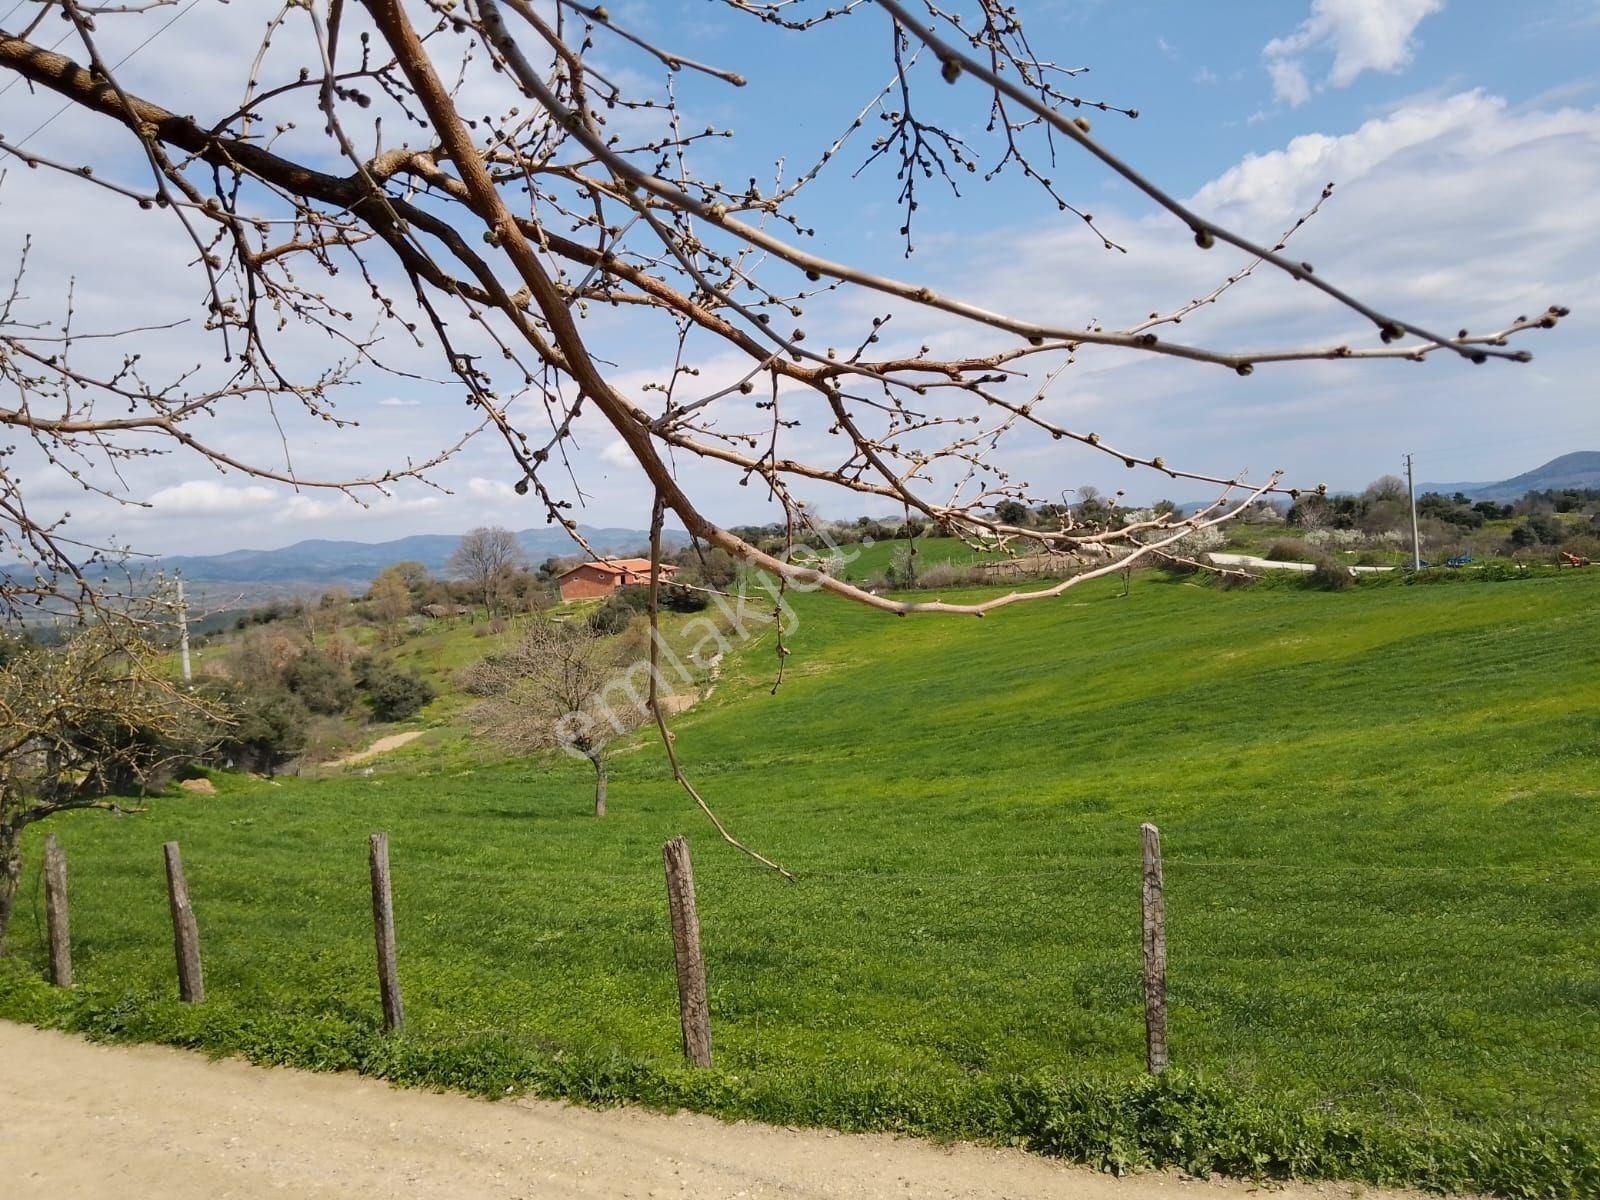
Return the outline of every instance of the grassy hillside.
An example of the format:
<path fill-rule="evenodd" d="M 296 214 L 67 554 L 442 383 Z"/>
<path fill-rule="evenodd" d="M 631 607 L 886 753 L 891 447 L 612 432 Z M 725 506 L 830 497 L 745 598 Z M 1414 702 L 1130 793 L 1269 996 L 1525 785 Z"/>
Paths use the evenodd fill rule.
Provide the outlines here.
<path fill-rule="evenodd" d="M 17 960 L 0 968 L 0 1014 L 495 1092 L 522 1086 L 595 1098 L 639 1098 L 777 1119 L 1009 1138 L 1114 1166 L 1149 1161 L 1558 1195 L 1600 1187 L 1600 1150 L 1576 1130 L 1600 1121 L 1600 825 L 1598 576 L 1453 586 L 1227 592 L 1179 582 L 1110 583 L 976 620 L 887 618 L 819 596 L 799 596 L 784 683 L 774 696 L 771 631 L 732 655 L 714 696 L 677 720 L 677 748 L 694 780 L 739 834 L 799 873 L 790 886 L 714 840 L 645 740 L 614 763 L 610 818 L 587 818 L 587 766 L 566 762 L 495 763 L 460 737 L 422 744 L 368 778 L 224 782 L 222 797 L 158 799 L 137 819 L 89 814 L 55 823 L 71 862 L 81 989 L 66 998 L 37 983 L 43 953 L 31 897 L 20 904 Z M 718 1068 L 698 1076 L 680 1069 L 659 843 L 680 831 L 694 843 Z M 1164 829 L 1175 1077 L 1160 1088 L 1141 1082 L 1137 827 L 1149 819 Z M 391 832 L 409 1034 L 380 1036 L 364 866 L 366 833 Z M 159 845 L 181 838 L 206 951 L 210 1000 L 198 1011 L 175 1003 Z"/>

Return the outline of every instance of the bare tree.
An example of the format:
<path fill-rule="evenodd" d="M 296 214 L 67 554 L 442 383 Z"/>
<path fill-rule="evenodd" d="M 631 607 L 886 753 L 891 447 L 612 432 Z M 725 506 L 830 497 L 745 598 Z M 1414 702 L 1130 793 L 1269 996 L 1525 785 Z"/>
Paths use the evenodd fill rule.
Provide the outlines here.
<path fill-rule="evenodd" d="M 497 596 L 510 573 L 526 566 L 526 559 L 513 533 L 501 527 L 479 527 L 464 534 L 448 561 L 447 569 L 451 574 L 472 584 L 481 597 L 489 616 L 493 615 Z"/>
<path fill-rule="evenodd" d="M 595 771 L 595 816 L 605 817 L 607 797 L 606 751 L 612 740 L 644 723 L 649 714 L 649 699 L 633 684 L 633 672 L 623 667 L 629 651 L 639 650 L 632 640 L 602 637 L 588 622 L 536 620 L 513 649 L 494 654 L 464 672 L 463 683 L 469 692 L 484 698 L 468 714 L 476 732 L 512 752 L 524 754 L 559 748 L 587 759 Z M 637 667 L 646 671 L 649 665 L 639 661 Z"/>
<path fill-rule="evenodd" d="M 205 324 L 234 373 L 213 387 L 143 382 L 133 361 L 98 374 L 75 367 L 70 319 L 42 329 L 18 312 L 19 289 L 0 310 L 0 371 L 29 401 L 0 411 L 0 421 L 74 462 L 101 461 L 79 481 L 98 490 L 137 435 L 183 446 L 223 466 L 306 487 L 297 472 L 241 462 L 200 436 L 222 404 L 245 396 L 291 397 L 321 418 L 355 367 L 382 369 L 380 336 L 355 337 L 333 273 L 352 270 L 368 293 L 369 314 L 399 343 L 432 344 L 484 422 L 505 440 L 517 489 L 534 492 L 554 520 L 571 521 L 546 468 L 561 462 L 583 406 L 597 410 L 689 533 L 777 573 L 885 610 L 977 612 L 1056 593 L 1075 582 L 958 605 L 884 598 L 761 551 L 708 520 L 668 462 L 677 453 L 724 465 L 788 505 L 794 485 L 829 485 L 901 504 L 948 532 L 991 547 L 1021 540 L 1098 559 L 1159 554 L 1161 533 L 1224 519 L 1278 483 L 1181 467 L 1046 419 L 1040 402 L 1077 357 L 1103 347 L 1180 358 L 1245 374 L 1278 361 L 1451 356 L 1524 361 L 1511 336 L 1557 322 L 1559 307 L 1476 334 L 1444 335 L 1357 298 L 1284 248 L 1287 237 L 1262 245 L 1188 208 L 1118 155 L 1082 114 L 1138 114 L 1073 90 L 1080 74 L 1035 53 L 1016 7 L 994 0 L 936 3 L 722 0 L 724 16 L 802 31 L 848 19 L 883 41 L 894 63 L 887 85 L 867 88 L 861 113 L 798 174 L 730 187 L 693 168 L 698 144 L 729 131 L 688 125 L 672 87 L 688 71 L 738 89 L 745 77 L 654 44 L 602 8 L 573 0 L 469 0 L 465 3 L 321 0 L 284 6 L 265 26 L 274 52 L 237 45 L 241 104 L 195 117 L 126 90 L 98 44 L 102 24 L 163 19 L 164 0 L 115 7 L 73 0 L 28 0 L 14 9 L 21 33 L 0 33 L 0 70 L 124 129 L 143 166 L 58 162 L 22 143 L 0 139 L 0 149 L 38 170 L 68 172 L 128 205 L 165 210 L 193 243 L 207 290 Z M 1211 293 L 1119 328 L 1039 323 L 810 252 L 802 204 L 808 185 L 859 141 L 867 124 L 882 131 L 856 154 L 894 167 L 908 246 L 919 188 L 969 175 L 1020 172 L 1113 253 L 1120 248 L 1034 162 L 1069 147 L 1098 161 L 1191 230 L 1199 252 L 1226 245 L 1246 255 Z M 1031 529 L 999 520 L 994 506 L 1028 490 L 1004 469 L 1003 445 L 1027 428 L 1166 476 L 1216 485 L 1220 500 L 1184 521 L 1165 515 L 1143 530 L 1069 521 Z M 1259 268 L 1283 273 L 1371 324 L 1381 345 L 1324 344 L 1243 351 L 1168 338 L 1186 315 L 1220 300 Z M 663 322 L 680 349 L 671 370 L 639 395 L 623 394 L 591 350 L 581 324 L 593 305 L 623 306 Z M 981 351 L 950 359 L 923 349 L 885 357 L 875 351 L 896 315 L 922 309 L 966 328 Z M 0 475 L 0 506 L 13 547 L 70 572 L 80 560 L 60 529 L 32 520 L 17 476 Z M 943 78 L 989 110 L 992 146 L 971 145 L 919 114 L 924 80 Z M 283 324 L 321 330 L 349 352 L 306 381 L 293 381 L 274 350 Z M 881 310 L 854 335 L 813 349 L 799 318 L 848 290 Z M 694 395 L 695 361 L 731 351 L 747 365 L 730 383 Z M 627 91 L 593 59 L 594 47 L 661 75 L 659 88 Z M 802 461 L 782 452 L 792 430 L 828 427 L 839 450 Z M 341 488 L 379 487 L 425 471 L 448 447 L 366 479 L 320 481 Z M 74 58 L 30 40 L 50 12 L 64 19 Z M 523 400 L 549 429 L 540 435 L 517 414 Z M 14 599 L 53 583 L 10 582 Z M 92 407 L 96 399 L 132 411 L 111 416 Z M 745 397 L 759 387 L 771 398 L 753 409 Z"/>
<path fill-rule="evenodd" d="M 1407 497 L 1407 485 L 1405 480 L 1393 474 L 1385 474 L 1368 484 L 1362 493 L 1363 497 L 1371 501 L 1401 501 Z"/>
<path fill-rule="evenodd" d="M 0 667 L 0 954 L 3 948 L 22 868 L 21 839 L 24 829 L 59 812 L 92 808 L 121 811 L 127 802 L 113 797 L 134 794 L 216 740 L 221 713 L 189 692 L 159 680 L 149 664 L 160 652 L 141 640 L 123 618 L 95 622 L 57 648 L 29 647 Z"/>

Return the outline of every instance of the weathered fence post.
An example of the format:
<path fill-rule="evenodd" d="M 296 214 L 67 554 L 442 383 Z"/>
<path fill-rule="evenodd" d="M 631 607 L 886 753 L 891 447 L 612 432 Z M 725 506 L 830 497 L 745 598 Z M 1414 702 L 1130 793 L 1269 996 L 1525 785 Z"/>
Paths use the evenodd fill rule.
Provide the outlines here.
<path fill-rule="evenodd" d="M 385 1029 L 390 1032 L 402 1032 L 404 1024 L 403 1006 L 398 977 L 387 834 L 375 831 L 369 838 L 369 859 L 378 971 Z"/>
<path fill-rule="evenodd" d="M 65 860 L 54 833 L 50 833 L 45 840 L 44 857 L 46 908 L 52 983 L 59 987 L 71 987 L 73 983 L 69 911 Z"/>
<path fill-rule="evenodd" d="M 171 915 L 173 924 L 180 999 L 190 1004 L 204 1001 L 204 986 L 197 925 L 190 902 L 178 842 L 167 842 L 164 847 Z"/>
<path fill-rule="evenodd" d="M 684 1051 L 691 1063 L 698 1067 L 711 1067 L 712 1049 L 704 964 L 701 949 L 691 857 L 686 839 L 679 835 L 663 845 L 663 856 L 675 955 Z"/>
<path fill-rule="evenodd" d="M 1159 1074 L 1168 1066 L 1166 1007 L 1166 945 L 1164 907 L 1164 889 L 1159 829 L 1152 824 L 1146 823 L 1141 826 L 1143 858 L 1142 891 L 1144 993 L 1147 1040 L 1147 1066 L 1150 1073 Z"/>

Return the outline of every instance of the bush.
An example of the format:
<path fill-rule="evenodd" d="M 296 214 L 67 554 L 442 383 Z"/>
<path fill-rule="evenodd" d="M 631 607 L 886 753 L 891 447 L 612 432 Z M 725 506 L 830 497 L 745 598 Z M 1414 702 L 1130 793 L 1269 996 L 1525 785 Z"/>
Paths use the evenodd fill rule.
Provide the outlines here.
<path fill-rule="evenodd" d="M 603 636 L 610 636 L 621 633 L 631 625 L 635 617 L 648 609 L 648 593 L 646 588 L 631 587 L 618 590 L 605 600 L 589 617 L 590 627 Z"/>
<path fill-rule="evenodd" d="M 1600 539 L 1592 535 L 1583 534 L 1570 538 L 1564 545 L 1562 549 L 1577 556 L 1600 562 Z"/>
<path fill-rule="evenodd" d="M 299 753 L 305 747 L 309 717 L 306 707 L 297 696 L 281 688 L 252 686 L 248 688 L 232 684 L 217 688 L 217 695 L 232 711 L 233 724 L 226 728 L 218 744 L 218 754 L 224 761 L 242 769 L 271 775 L 279 764 Z"/>
<path fill-rule="evenodd" d="M 1354 586 L 1356 580 L 1349 567 L 1327 556 L 1318 556 L 1314 561 L 1314 569 L 1307 577 L 1311 586 L 1324 590 L 1335 591 L 1345 590 Z"/>
<path fill-rule="evenodd" d="M 1557 518 L 1549 514 L 1536 512 L 1529 515 L 1523 523 L 1512 530 L 1510 537 L 1512 545 L 1517 548 L 1527 548 L 1537 545 L 1559 545 L 1565 538 L 1569 531 L 1566 525 Z"/>
<path fill-rule="evenodd" d="M 413 715 L 434 698 L 435 690 L 428 682 L 413 672 L 402 672 L 386 663 L 367 658 L 358 665 L 357 682 L 364 692 L 376 720 L 386 722 L 402 720 Z"/>
<path fill-rule="evenodd" d="M 355 699 L 355 689 L 345 668 L 324 654 L 313 650 L 300 656 L 288 669 L 285 680 L 289 689 L 298 696 L 308 710 L 315 713 L 331 715 L 343 712 Z"/>
<path fill-rule="evenodd" d="M 914 547 L 909 546 L 894 551 L 888 566 L 885 570 L 884 578 L 889 589 L 894 590 L 909 590 L 917 587 L 919 574 Z"/>
<path fill-rule="evenodd" d="M 1296 562 L 1314 561 L 1314 552 L 1305 542 L 1294 539 L 1279 539 L 1272 544 L 1265 556 L 1269 561 Z"/>
<path fill-rule="evenodd" d="M 705 592 L 677 583 L 662 586 L 660 601 L 663 608 L 676 612 L 683 613 L 701 612 L 709 606 L 709 600 Z"/>
<path fill-rule="evenodd" d="M 941 562 L 929 567 L 923 571 L 918 582 L 918 586 L 929 589 L 952 587 L 968 582 L 968 572 L 951 562 Z"/>
<path fill-rule="evenodd" d="M 678 554 L 675 560 L 681 567 L 679 578 L 685 582 L 720 590 L 727 590 L 736 582 L 739 571 L 739 562 L 727 551 L 719 547 L 710 547 L 697 552 L 694 548 L 688 548 Z"/>

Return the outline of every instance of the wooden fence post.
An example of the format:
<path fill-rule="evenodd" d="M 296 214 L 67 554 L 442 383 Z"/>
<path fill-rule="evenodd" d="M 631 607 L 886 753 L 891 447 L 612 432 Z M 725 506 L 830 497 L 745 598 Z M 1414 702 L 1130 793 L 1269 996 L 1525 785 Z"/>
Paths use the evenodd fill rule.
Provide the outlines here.
<path fill-rule="evenodd" d="M 403 1032 L 404 1022 L 403 1004 L 398 977 L 387 834 L 375 831 L 369 838 L 369 859 L 378 971 L 385 1029 L 389 1032 Z"/>
<path fill-rule="evenodd" d="M 54 833 L 50 833 L 45 840 L 44 857 L 46 906 L 51 974 L 53 985 L 60 987 L 72 987 L 73 981 L 69 911 L 65 860 Z"/>
<path fill-rule="evenodd" d="M 687 841 L 680 835 L 664 844 L 663 855 L 675 955 L 684 1051 L 690 1062 L 696 1067 L 711 1067 L 712 1049 L 704 964 L 701 949 L 691 858 Z"/>
<path fill-rule="evenodd" d="M 173 923 L 180 999 L 189 1003 L 199 1003 L 204 1001 L 204 986 L 197 924 L 190 902 L 178 842 L 167 842 L 164 847 L 171 915 Z"/>
<path fill-rule="evenodd" d="M 1160 1074 L 1168 1065 L 1166 1006 L 1166 943 L 1164 909 L 1164 889 L 1159 829 L 1154 824 L 1146 823 L 1141 826 L 1143 858 L 1142 888 L 1143 946 L 1143 977 L 1147 1041 L 1147 1069 L 1154 1074 Z"/>

